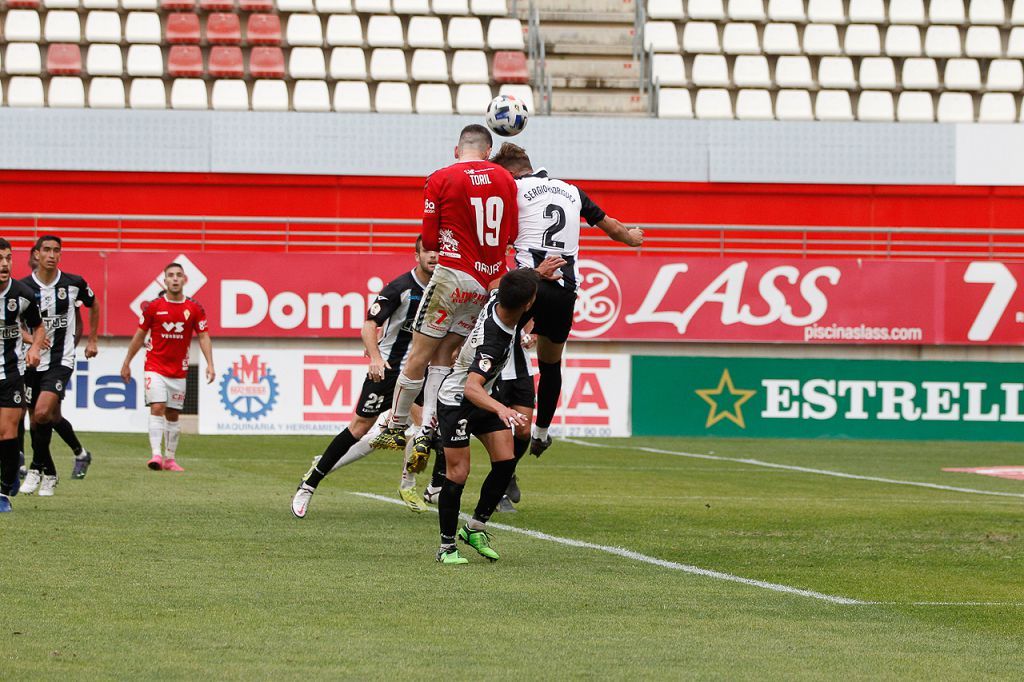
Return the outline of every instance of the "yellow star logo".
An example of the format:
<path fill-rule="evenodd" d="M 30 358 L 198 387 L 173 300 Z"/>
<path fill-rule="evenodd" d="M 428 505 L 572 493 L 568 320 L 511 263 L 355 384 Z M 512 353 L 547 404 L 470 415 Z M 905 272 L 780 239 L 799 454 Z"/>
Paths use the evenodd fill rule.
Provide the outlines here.
<path fill-rule="evenodd" d="M 741 428 L 745 429 L 745 424 L 741 408 L 743 404 L 755 396 L 756 390 L 737 389 L 733 384 L 729 371 L 725 368 L 717 387 L 713 389 L 699 389 L 694 392 L 711 407 L 706 423 L 707 429 L 724 419 L 730 420 Z M 725 392 L 732 397 L 732 404 L 730 409 L 722 410 L 719 405 L 719 401 Z"/>

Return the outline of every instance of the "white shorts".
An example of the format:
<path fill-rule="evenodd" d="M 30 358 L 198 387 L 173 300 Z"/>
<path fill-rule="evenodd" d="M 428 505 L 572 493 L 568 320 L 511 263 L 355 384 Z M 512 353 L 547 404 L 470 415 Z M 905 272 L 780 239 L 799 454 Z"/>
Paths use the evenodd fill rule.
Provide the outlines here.
<path fill-rule="evenodd" d="M 442 338 L 450 332 L 466 337 L 472 332 L 480 312 L 488 299 L 488 292 L 474 277 L 466 273 L 437 265 L 431 279 L 424 292 L 413 327 L 414 330 L 432 338 Z"/>
<path fill-rule="evenodd" d="M 165 403 L 167 408 L 181 411 L 183 407 L 186 390 L 186 378 L 169 378 L 152 371 L 145 371 L 145 401 L 147 405 L 155 403 Z"/>

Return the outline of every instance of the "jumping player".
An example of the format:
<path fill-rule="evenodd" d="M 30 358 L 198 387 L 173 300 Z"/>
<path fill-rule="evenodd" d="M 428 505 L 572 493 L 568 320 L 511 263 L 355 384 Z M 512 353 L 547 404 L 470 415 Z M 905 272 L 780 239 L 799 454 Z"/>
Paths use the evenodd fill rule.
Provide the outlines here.
<path fill-rule="evenodd" d="M 171 263 L 164 268 L 165 292 L 158 298 L 144 305 L 139 321 L 139 327 L 132 338 L 120 373 L 126 384 L 131 380 L 130 363 L 145 343 L 147 332 L 149 336 L 145 365 L 145 399 L 150 408 L 149 435 L 152 455 L 147 465 L 150 469 L 180 472 L 184 470 L 176 461 L 176 453 L 180 435 L 179 415 L 184 405 L 189 360 L 188 356 L 192 335 L 197 333 L 199 346 L 206 361 L 206 380 L 211 384 L 216 378 L 212 353 L 212 347 L 205 310 L 199 303 L 183 294 L 188 277 L 179 263 Z"/>
<path fill-rule="evenodd" d="M 47 235 L 39 238 L 31 251 L 39 265 L 33 274 L 21 280 L 32 291 L 46 329 L 45 350 L 37 367 L 28 369 L 25 374 L 26 397 L 30 410 L 30 431 L 33 459 L 22 486 L 22 492 L 30 495 L 38 489 L 41 496 L 52 496 L 58 479 L 50 448 L 54 426 L 62 421 L 61 404 L 74 367 L 77 326 L 76 306 L 80 303 L 90 309 L 89 332 L 86 343 L 85 358 L 97 356 L 97 341 L 100 313 L 99 302 L 85 280 L 78 275 L 62 272 L 59 268 L 62 252 L 62 241 L 59 237 Z M 89 455 L 84 450 L 80 457 Z"/>
<path fill-rule="evenodd" d="M 2 319 L 0 330 L 2 353 L 0 360 L 0 512 L 11 512 L 10 498 L 19 492 L 18 462 L 19 450 L 17 437 L 19 420 L 23 420 L 24 392 L 23 374 L 26 366 L 33 367 L 39 364 L 41 347 L 46 337 L 46 332 L 32 290 L 11 277 L 12 253 L 10 242 L 0 237 L 0 315 Z M 33 330 L 32 342 L 26 353 L 21 331 L 22 324 Z"/>
<path fill-rule="evenodd" d="M 547 431 L 553 419 L 562 386 L 561 361 L 565 344 L 571 329 L 579 279 L 578 261 L 581 217 L 604 232 L 612 239 L 631 247 L 643 245 L 643 231 L 638 228 L 627 228 L 619 221 L 608 215 L 578 187 L 551 177 L 543 168 L 535 170 L 525 150 L 512 143 L 504 143 L 492 161 L 506 169 L 516 178 L 519 222 L 515 248 L 518 267 L 532 268 L 553 255 L 561 256 L 566 261 L 558 281 L 541 281 L 536 302 L 527 317 L 534 320 L 540 378 L 537 391 L 537 416 L 531 443 L 531 453 L 539 457 L 552 443 Z"/>

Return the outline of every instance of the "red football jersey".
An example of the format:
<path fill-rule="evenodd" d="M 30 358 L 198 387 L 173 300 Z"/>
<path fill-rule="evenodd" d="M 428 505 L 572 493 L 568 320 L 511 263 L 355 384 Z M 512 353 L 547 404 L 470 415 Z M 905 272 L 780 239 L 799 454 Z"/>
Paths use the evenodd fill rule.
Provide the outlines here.
<path fill-rule="evenodd" d="M 189 348 L 193 333 L 206 332 L 208 328 L 208 322 L 204 308 L 197 302 L 189 298 L 176 302 L 162 296 L 144 305 L 138 328 L 150 332 L 144 369 L 169 378 L 182 378 L 187 376 Z"/>
<path fill-rule="evenodd" d="M 427 180 L 424 192 L 424 207 L 422 235 L 424 248 L 439 252 L 439 264 L 470 274 L 485 287 L 507 271 L 506 248 L 515 241 L 518 231 L 517 187 L 513 178 L 505 169 L 488 161 L 467 161 L 456 163 L 433 173 Z"/>

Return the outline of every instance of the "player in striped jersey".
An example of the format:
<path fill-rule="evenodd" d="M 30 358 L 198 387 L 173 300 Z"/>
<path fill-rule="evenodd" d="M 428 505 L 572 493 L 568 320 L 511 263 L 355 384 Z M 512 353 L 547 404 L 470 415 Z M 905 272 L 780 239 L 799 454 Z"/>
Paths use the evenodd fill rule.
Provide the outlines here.
<path fill-rule="evenodd" d="M 438 252 L 424 250 L 422 240 L 418 238 L 415 245 L 416 267 L 387 284 L 370 307 L 361 334 L 370 363 L 353 418 L 345 430 L 336 436 L 306 474 L 294 494 L 291 505 L 293 514 L 300 519 L 305 516 L 311 498 L 320 482 L 330 472 L 364 457 L 374 449 L 371 442 L 381 431 L 376 419 L 390 407 L 399 375 L 406 362 L 412 342 L 412 327 L 425 287 L 430 280 L 438 260 Z M 399 491 L 400 496 L 413 511 L 426 511 L 415 488 L 415 475 L 404 467 Z"/>
<path fill-rule="evenodd" d="M 47 335 L 31 290 L 11 277 L 12 253 L 10 242 L 0 238 L 0 315 L 2 319 L 0 330 L 0 344 L 2 351 L 0 362 L 0 512 L 11 512 L 10 498 L 19 492 L 18 462 L 19 452 L 17 437 L 19 420 L 23 418 L 24 392 L 23 374 L 26 366 L 33 367 L 39 364 L 41 347 Z M 21 329 L 22 324 L 33 330 L 32 344 L 26 352 Z"/>

